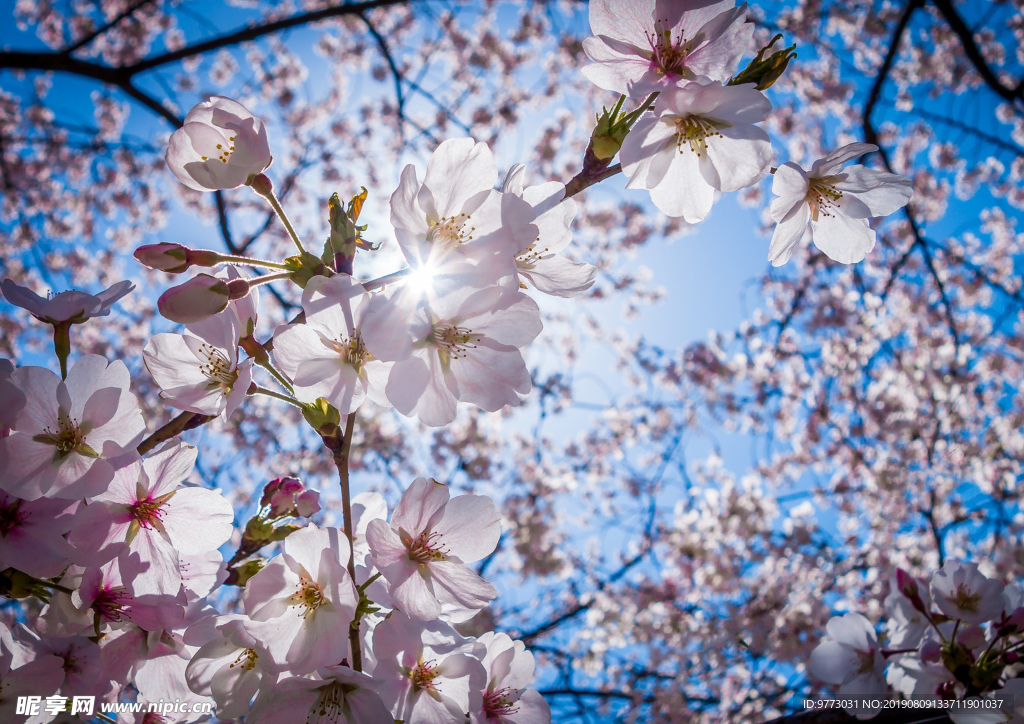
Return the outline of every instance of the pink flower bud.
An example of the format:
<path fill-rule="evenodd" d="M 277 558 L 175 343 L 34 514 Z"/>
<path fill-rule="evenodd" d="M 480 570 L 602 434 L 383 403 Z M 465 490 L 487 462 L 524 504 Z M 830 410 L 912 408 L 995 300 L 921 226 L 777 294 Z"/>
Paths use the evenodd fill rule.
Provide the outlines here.
<path fill-rule="evenodd" d="M 309 518 L 321 510 L 319 490 L 311 489 L 307 489 L 295 498 L 295 506 L 299 516 Z"/>
<path fill-rule="evenodd" d="M 187 249 L 179 244 L 171 243 L 159 243 L 140 246 L 135 251 L 133 255 L 139 262 L 150 268 L 171 273 L 179 273 L 185 271 L 189 266 L 187 259 Z"/>
<path fill-rule="evenodd" d="M 897 587 L 902 594 L 911 601 L 917 611 L 925 612 L 925 606 L 920 596 L 919 588 L 915 579 L 907 572 L 901 568 L 897 568 L 896 573 L 896 581 Z"/>
<path fill-rule="evenodd" d="M 986 643 L 986 638 L 984 630 L 979 625 L 970 625 L 960 630 L 957 637 L 957 641 L 966 648 L 971 650 L 976 649 L 982 646 Z"/>
<path fill-rule="evenodd" d="M 940 643 L 932 639 L 928 639 L 921 644 L 919 651 L 919 656 L 922 662 L 927 663 L 938 663 L 941 659 L 941 647 Z"/>
<path fill-rule="evenodd" d="M 1002 659 L 1006 665 L 1012 665 L 1016 663 L 1020 660 L 1020 656 L 1017 652 L 1009 651 L 1003 654 Z"/>
<path fill-rule="evenodd" d="M 161 295 L 158 301 L 158 308 L 164 317 L 174 322 L 187 324 L 201 321 L 224 310 L 230 299 L 230 290 L 227 282 L 207 274 L 200 274 L 194 278 L 183 284 L 170 288 Z"/>
<path fill-rule="evenodd" d="M 297 515 L 296 509 L 296 496 L 306 491 L 301 481 L 293 477 L 282 477 L 270 481 L 265 487 L 260 503 L 261 507 L 269 506 L 270 510 L 268 516 L 274 518 Z"/>
<path fill-rule="evenodd" d="M 1019 607 L 1013 611 L 1000 622 L 997 627 L 997 635 L 1002 636 L 1006 636 L 1024 630 L 1024 607 Z"/>

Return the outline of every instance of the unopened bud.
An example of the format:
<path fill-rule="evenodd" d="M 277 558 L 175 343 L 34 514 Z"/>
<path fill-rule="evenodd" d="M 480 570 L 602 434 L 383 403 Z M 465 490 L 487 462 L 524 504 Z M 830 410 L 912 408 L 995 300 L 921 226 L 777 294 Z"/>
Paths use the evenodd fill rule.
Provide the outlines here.
<path fill-rule="evenodd" d="M 1006 618 L 999 622 L 997 629 L 997 636 L 1006 636 L 1024 630 L 1024 607 L 1019 607 L 1009 614 Z"/>
<path fill-rule="evenodd" d="M 614 157 L 620 150 L 622 141 L 611 135 L 606 135 L 596 135 L 592 137 L 591 145 L 594 155 L 601 160 L 608 160 Z"/>
<path fill-rule="evenodd" d="M 1012 651 L 1008 651 L 1003 654 L 1002 659 L 1005 664 L 1010 665 L 1016 664 L 1020 659 L 1020 655 L 1016 652 Z"/>
<path fill-rule="evenodd" d="M 907 598 L 910 600 L 915 609 L 921 612 L 926 612 L 926 607 L 920 595 L 919 587 L 916 581 L 909 573 L 899 567 L 896 572 L 896 582 L 898 590 Z"/>
<path fill-rule="evenodd" d="M 295 497 L 295 508 L 299 516 L 309 518 L 317 513 L 321 508 L 319 491 L 312 489 L 307 489 Z"/>
<path fill-rule="evenodd" d="M 158 299 L 158 307 L 161 314 L 170 321 L 186 324 L 199 322 L 224 310 L 231 298 L 239 298 L 245 294 L 233 297 L 229 283 L 207 274 L 200 274 L 189 281 L 166 290 Z M 234 280 L 232 282 L 243 281 L 247 294 L 248 284 L 243 280 Z"/>
<path fill-rule="evenodd" d="M 179 273 L 185 271 L 189 266 L 187 255 L 188 249 L 180 244 L 170 243 L 159 243 L 140 246 L 135 251 L 133 255 L 137 261 L 150 268 L 170 273 Z"/>
<path fill-rule="evenodd" d="M 227 283 L 229 299 L 231 300 L 240 299 L 246 297 L 250 290 L 250 283 L 244 279 L 233 279 Z"/>
<path fill-rule="evenodd" d="M 941 644 L 933 639 L 928 639 L 922 643 L 919 649 L 919 656 L 922 662 L 927 663 L 938 663 L 941 659 Z"/>
<path fill-rule="evenodd" d="M 957 641 L 966 648 L 971 650 L 979 648 L 986 643 L 986 638 L 984 630 L 979 625 L 971 625 L 960 630 L 957 637 Z"/>
<path fill-rule="evenodd" d="M 265 197 L 269 197 L 273 192 L 273 185 L 271 179 L 264 174 L 260 173 L 250 178 L 247 183 L 251 186 L 256 193 Z"/>
<path fill-rule="evenodd" d="M 728 82 L 729 85 L 736 85 L 754 83 L 757 90 L 763 91 L 773 85 L 784 72 L 791 60 L 797 56 L 795 50 L 796 44 L 780 50 L 776 51 L 766 58 L 765 54 L 776 42 L 782 38 L 782 34 L 777 34 L 766 46 L 759 50 L 756 56 L 750 62 L 747 67 Z"/>

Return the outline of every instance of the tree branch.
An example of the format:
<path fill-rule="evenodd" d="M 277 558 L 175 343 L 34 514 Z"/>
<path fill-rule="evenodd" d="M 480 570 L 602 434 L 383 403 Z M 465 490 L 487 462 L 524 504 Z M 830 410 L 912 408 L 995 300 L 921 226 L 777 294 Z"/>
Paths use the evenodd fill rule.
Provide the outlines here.
<path fill-rule="evenodd" d="M 998 95 L 1009 102 L 1020 100 L 1024 94 L 1024 81 L 1012 87 L 1004 85 L 989 65 L 974 39 L 972 32 L 958 13 L 950 0 L 931 0 L 946 21 L 950 28 L 959 39 L 965 54 L 988 87 Z"/>

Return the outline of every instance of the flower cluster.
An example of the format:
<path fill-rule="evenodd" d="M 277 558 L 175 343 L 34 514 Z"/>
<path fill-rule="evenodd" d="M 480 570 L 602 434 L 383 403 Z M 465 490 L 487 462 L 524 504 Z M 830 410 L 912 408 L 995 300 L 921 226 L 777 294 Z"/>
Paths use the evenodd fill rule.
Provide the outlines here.
<path fill-rule="evenodd" d="M 831 618 L 826 628 L 829 639 L 819 644 L 812 653 L 807 666 L 812 677 L 835 687 L 838 698 L 855 703 L 846 709 L 861 719 L 870 719 L 881 710 L 866 703 L 888 699 L 891 691 L 905 699 L 927 702 L 984 698 L 999 699 L 1008 694 L 1002 707 L 987 708 L 977 703 L 949 709 L 949 714 L 956 724 L 979 724 L 983 722 L 1016 720 L 1024 714 L 1024 679 L 1017 678 L 1024 639 L 1024 589 L 1017 585 L 1007 586 L 982 574 L 975 563 L 950 561 L 932 575 L 929 586 L 922 585 L 902 569 L 897 570 L 893 589 L 884 603 L 888 618 L 885 643 L 881 642 L 870 620 L 857 612 Z"/>

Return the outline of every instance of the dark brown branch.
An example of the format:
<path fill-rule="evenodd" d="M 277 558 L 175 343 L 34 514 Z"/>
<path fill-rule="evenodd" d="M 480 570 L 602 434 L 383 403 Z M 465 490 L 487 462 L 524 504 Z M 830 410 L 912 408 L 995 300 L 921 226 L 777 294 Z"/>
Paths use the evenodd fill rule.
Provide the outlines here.
<path fill-rule="evenodd" d="M 406 120 L 404 111 L 403 76 L 398 68 L 388 45 L 386 41 L 373 24 L 365 15 L 361 14 L 361 18 L 374 38 L 389 68 L 394 80 L 396 99 L 396 113 L 399 138 L 404 142 L 404 127 Z"/>
<path fill-rule="evenodd" d="M 616 165 L 603 168 L 598 171 L 588 171 L 586 167 L 582 170 L 566 184 L 565 198 L 569 198 L 579 193 L 585 189 L 617 174 L 621 172 L 621 163 Z"/>
<path fill-rule="evenodd" d="M 121 22 L 145 6 L 151 4 L 155 0 L 139 0 L 131 5 L 108 22 L 96 28 L 59 52 L 65 55 L 69 55 L 80 49 Z"/>
<path fill-rule="evenodd" d="M 998 95 L 1006 101 L 1013 102 L 1021 99 L 1024 94 L 1024 80 L 1012 87 L 1005 85 L 988 64 L 974 39 L 972 32 L 958 13 L 950 0 L 931 0 L 959 40 L 966 56 L 987 86 Z"/>

